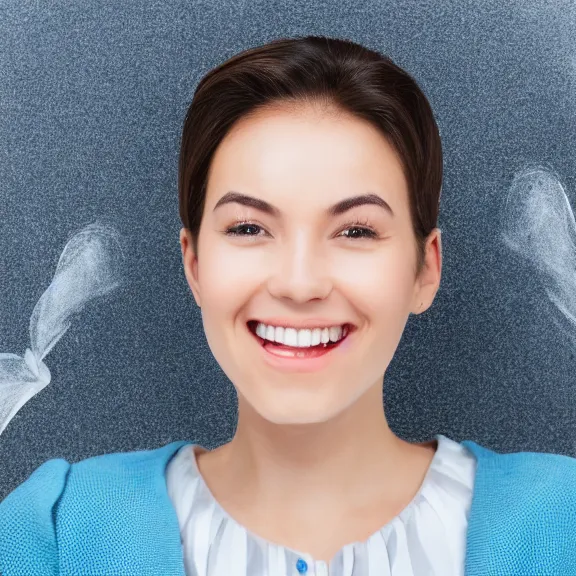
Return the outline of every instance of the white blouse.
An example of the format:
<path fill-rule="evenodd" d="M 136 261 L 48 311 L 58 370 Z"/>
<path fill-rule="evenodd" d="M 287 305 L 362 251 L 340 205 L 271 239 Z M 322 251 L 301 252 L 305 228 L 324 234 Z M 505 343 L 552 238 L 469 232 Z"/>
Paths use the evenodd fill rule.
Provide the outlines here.
<path fill-rule="evenodd" d="M 402 512 L 364 541 L 350 543 L 337 552 L 330 563 L 314 559 L 311 555 L 266 540 L 250 532 L 222 509 L 208 488 L 198 469 L 195 452 L 195 444 L 184 445 L 169 462 L 166 473 L 168 493 L 174 505 L 179 523 L 185 568 L 187 576 L 337 576 L 462 576 L 464 572 L 466 537 L 477 460 L 467 448 L 443 435 L 437 434 L 438 447 L 418 493 Z"/>

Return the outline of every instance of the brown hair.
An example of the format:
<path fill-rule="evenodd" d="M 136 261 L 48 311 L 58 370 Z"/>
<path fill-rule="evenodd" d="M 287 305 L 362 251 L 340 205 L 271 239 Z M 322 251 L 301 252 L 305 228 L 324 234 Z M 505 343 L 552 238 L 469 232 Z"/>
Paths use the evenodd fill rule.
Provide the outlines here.
<path fill-rule="evenodd" d="M 305 105 L 321 104 L 324 108 L 347 113 L 370 122 L 383 134 L 399 155 L 408 186 L 410 211 L 417 252 L 416 275 L 420 273 L 423 264 L 426 239 L 437 223 L 443 171 L 441 141 L 430 104 L 413 78 L 384 55 L 348 40 L 314 36 L 280 39 L 239 53 L 207 73 L 200 81 L 184 120 L 179 161 L 179 213 L 183 224 L 192 234 L 193 250 L 197 254 L 199 232 L 204 208 L 210 162 L 217 147 L 236 121 L 261 109 L 279 104 Z"/>

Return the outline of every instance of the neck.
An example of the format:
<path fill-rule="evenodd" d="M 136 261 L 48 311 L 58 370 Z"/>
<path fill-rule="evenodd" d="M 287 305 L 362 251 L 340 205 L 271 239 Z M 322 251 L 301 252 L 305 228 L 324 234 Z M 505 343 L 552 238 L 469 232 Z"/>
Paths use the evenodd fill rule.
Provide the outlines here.
<path fill-rule="evenodd" d="M 284 510 L 291 512 L 338 506 L 342 511 L 369 506 L 387 494 L 397 494 L 405 471 L 410 444 L 395 436 L 388 426 L 385 418 L 382 397 L 381 379 L 353 405 L 333 419 L 321 423 L 290 425 L 276 425 L 261 418 L 245 402 L 239 401 L 238 426 L 233 440 L 223 447 L 221 466 L 246 505 L 264 509 Z"/>

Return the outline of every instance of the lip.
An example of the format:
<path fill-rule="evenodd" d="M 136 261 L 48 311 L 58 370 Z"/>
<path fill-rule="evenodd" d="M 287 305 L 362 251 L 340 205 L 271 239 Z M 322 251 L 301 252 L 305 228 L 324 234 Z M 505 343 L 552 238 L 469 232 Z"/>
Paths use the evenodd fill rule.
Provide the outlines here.
<path fill-rule="evenodd" d="M 250 324 L 255 328 L 258 321 L 250 321 L 246 323 L 246 327 L 251 336 L 257 344 L 263 359 L 266 364 L 275 369 L 285 372 L 293 372 L 300 373 L 315 372 L 323 369 L 336 360 L 351 347 L 351 338 L 356 330 L 355 326 L 348 324 L 349 329 L 347 335 L 334 346 L 330 348 L 323 354 L 319 356 L 306 358 L 292 357 L 280 357 L 268 351 L 264 344 L 265 340 L 261 338 L 250 328 Z"/>

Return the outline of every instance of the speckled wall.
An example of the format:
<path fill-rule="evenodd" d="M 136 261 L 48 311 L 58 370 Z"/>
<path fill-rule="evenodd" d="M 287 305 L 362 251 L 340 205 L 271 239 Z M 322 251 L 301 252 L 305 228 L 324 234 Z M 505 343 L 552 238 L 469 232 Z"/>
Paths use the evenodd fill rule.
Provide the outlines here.
<path fill-rule="evenodd" d="M 14 380 L 29 394 L 0 435 L 0 500 L 46 459 L 61 457 L 73 462 L 100 453 L 154 448 L 185 438 L 211 448 L 228 440 L 235 430 L 236 392 L 209 351 L 202 328 L 201 317 L 183 274 L 178 234 L 177 160 L 182 122 L 198 81 L 209 69 L 239 51 L 277 37 L 316 34 L 349 38 L 384 52 L 416 78 L 432 103 L 443 141 L 445 170 L 439 225 L 442 231 L 444 265 L 441 288 L 431 309 L 411 318 L 385 379 L 385 407 L 392 430 L 408 440 L 423 441 L 440 432 L 456 440 L 470 439 L 497 451 L 547 451 L 576 456 L 576 226 L 572 212 L 576 199 L 576 6 L 570 1 L 309 1 L 67 1 L 2 0 L 0 7 L 0 348 L 0 390 L 15 395 Z M 49 288 L 66 276 L 70 280 L 64 303 L 74 314 L 63 318 L 62 297 Z M 46 352 L 42 361 L 49 373 L 24 352 L 40 342 Z M 51 334 L 34 329 L 47 314 L 53 326 Z M 91 266 L 91 274 L 80 278 L 77 272 Z"/>

